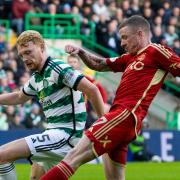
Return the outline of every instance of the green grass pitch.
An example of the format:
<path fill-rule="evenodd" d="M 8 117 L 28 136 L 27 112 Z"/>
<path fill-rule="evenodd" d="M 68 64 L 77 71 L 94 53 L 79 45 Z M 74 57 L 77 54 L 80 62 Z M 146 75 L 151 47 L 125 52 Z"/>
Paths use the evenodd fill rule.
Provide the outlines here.
<path fill-rule="evenodd" d="M 144 163 L 128 163 L 126 169 L 126 180 L 180 180 L 180 162 L 166 163 L 153 163 L 148 162 Z M 102 165 L 87 164 L 80 167 L 71 180 L 105 180 Z M 18 180 L 29 180 L 30 174 L 30 165 L 26 164 L 17 164 L 16 167 L 18 178 Z"/>

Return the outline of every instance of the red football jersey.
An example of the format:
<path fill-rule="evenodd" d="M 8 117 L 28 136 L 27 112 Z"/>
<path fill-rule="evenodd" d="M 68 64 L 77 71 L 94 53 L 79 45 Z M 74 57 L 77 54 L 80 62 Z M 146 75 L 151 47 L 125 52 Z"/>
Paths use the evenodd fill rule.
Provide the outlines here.
<path fill-rule="evenodd" d="M 120 106 L 129 109 L 135 116 L 138 120 L 142 120 L 145 116 L 147 112 L 149 106 L 155 96 L 160 88 L 168 72 L 175 76 L 180 76 L 180 58 L 169 48 L 163 46 L 159 44 L 152 43 L 148 46 L 140 51 L 139 51 L 137 55 L 133 56 L 129 54 L 125 54 L 120 57 L 114 58 L 108 58 L 106 61 L 108 66 L 115 72 L 124 72 L 122 76 L 120 84 L 116 92 L 116 94 L 111 110 L 116 110 Z"/>

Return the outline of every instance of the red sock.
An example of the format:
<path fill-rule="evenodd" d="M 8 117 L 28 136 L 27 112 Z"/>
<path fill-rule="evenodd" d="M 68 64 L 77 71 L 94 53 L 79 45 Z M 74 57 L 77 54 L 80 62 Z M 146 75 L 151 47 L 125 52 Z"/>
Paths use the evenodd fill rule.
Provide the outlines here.
<path fill-rule="evenodd" d="M 58 165 L 49 170 L 45 175 L 40 178 L 40 180 L 53 180 L 57 179 L 64 180 L 68 180 L 70 176 L 71 177 L 73 175 L 74 171 L 68 164 L 63 161 L 61 161 Z"/>

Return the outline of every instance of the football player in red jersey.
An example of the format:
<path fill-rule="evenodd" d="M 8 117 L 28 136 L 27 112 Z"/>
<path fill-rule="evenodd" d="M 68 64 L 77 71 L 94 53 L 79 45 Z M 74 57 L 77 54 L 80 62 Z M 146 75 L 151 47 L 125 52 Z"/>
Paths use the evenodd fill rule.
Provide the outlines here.
<path fill-rule="evenodd" d="M 124 72 L 114 100 L 109 112 L 105 114 L 92 125 L 89 129 L 85 131 L 83 136 L 79 143 L 75 147 L 59 164 L 48 172 L 41 180 L 54 179 L 68 180 L 77 169 L 81 165 L 93 159 L 97 156 L 103 155 L 106 178 L 109 180 L 125 180 L 125 168 L 127 149 L 128 144 L 135 139 L 141 128 L 142 121 L 146 115 L 150 104 L 160 88 L 168 72 L 175 76 L 180 76 L 180 58 L 170 49 L 159 44 L 153 44 L 150 40 L 151 37 L 150 26 L 146 19 L 138 15 L 134 15 L 123 22 L 120 26 L 121 45 L 128 53 L 116 58 L 106 58 L 98 57 L 81 48 L 70 45 L 66 46 L 66 52 L 72 54 L 78 54 L 85 64 L 90 68 L 97 71 L 103 71 Z"/>

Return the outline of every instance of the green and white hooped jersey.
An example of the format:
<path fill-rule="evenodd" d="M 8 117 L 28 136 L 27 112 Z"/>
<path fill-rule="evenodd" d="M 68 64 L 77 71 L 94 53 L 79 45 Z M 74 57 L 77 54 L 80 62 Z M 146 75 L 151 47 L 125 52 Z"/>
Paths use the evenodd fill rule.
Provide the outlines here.
<path fill-rule="evenodd" d="M 57 128 L 64 129 L 67 133 L 71 134 L 76 130 L 75 136 L 77 137 L 82 135 L 82 130 L 84 129 L 86 118 L 86 109 L 84 100 L 82 92 L 76 90 L 77 86 L 79 82 L 84 76 L 79 72 L 75 70 L 70 66 L 59 59 L 53 59 L 49 57 L 48 58 L 41 72 L 40 73 L 36 72 L 32 75 L 28 82 L 23 86 L 23 91 L 26 95 L 37 96 L 42 107 L 45 115 L 47 119 L 48 125 L 47 129 Z"/>

